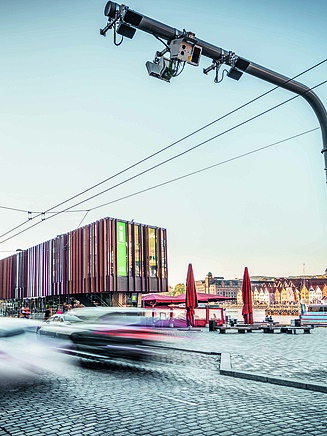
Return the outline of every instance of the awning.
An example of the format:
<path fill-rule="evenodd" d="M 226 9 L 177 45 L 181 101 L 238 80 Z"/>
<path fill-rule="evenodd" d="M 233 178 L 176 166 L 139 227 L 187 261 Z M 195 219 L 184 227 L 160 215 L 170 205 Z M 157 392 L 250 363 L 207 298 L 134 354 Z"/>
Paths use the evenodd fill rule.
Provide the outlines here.
<path fill-rule="evenodd" d="M 144 305 L 149 306 L 163 305 L 176 304 L 180 304 L 185 303 L 186 296 L 185 293 L 174 297 L 170 296 L 157 294 L 152 294 L 144 295 L 142 298 Z M 226 301 L 237 300 L 231 297 L 226 297 L 210 294 L 201 293 L 197 293 L 198 303 L 221 302 Z"/>

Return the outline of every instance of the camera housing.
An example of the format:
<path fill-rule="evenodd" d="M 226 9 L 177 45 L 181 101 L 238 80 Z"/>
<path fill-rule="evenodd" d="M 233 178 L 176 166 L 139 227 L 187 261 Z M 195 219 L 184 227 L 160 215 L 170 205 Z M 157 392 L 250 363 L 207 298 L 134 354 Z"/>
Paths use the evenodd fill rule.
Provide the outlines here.
<path fill-rule="evenodd" d="M 158 78 L 167 82 L 170 82 L 171 76 L 169 68 L 170 64 L 169 60 L 161 56 L 157 62 L 146 61 L 146 66 L 148 73 L 150 76 Z"/>
<path fill-rule="evenodd" d="M 179 38 L 171 41 L 169 46 L 170 50 L 170 55 L 171 59 L 178 59 L 191 65 L 198 66 L 199 64 L 202 51 L 201 47 L 188 41 L 184 38 Z"/>

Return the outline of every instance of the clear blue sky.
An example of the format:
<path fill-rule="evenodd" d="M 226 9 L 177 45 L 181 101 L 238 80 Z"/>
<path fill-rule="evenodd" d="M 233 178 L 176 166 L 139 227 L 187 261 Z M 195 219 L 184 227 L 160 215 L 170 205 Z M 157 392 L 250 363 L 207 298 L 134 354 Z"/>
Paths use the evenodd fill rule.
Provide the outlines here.
<path fill-rule="evenodd" d="M 111 32 L 106 38 L 99 36 L 99 28 L 107 24 L 103 12 L 106 1 L 76 1 L 13 0 L 0 2 L 0 70 L 1 206 L 33 211 L 43 211 L 97 183 L 272 88 L 270 84 L 245 74 L 238 82 L 226 77 L 220 85 L 213 82 L 214 74 L 204 75 L 202 69 L 210 65 L 209 59 L 202 58 L 200 67 L 186 66 L 184 72 L 168 84 L 147 76 L 145 65 L 163 45 L 152 36 L 138 31 L 133 40 L 127 40 L 119 47 L 114 47 Z M 327 266 L 327 201 L 321 135 L 319 130 L 299 138 L 151 191 L 95 210 L 86 216 L 81 225 L 109 216 L 168 228 L 170 285 L 185 281 L 188 262 L 192 263 L 196 280 L 203 278 L 209 272 L 229 278 L 241 277 L 246 265 L 251 275 L 301 275 L 304 263 L 306 274 L 322 274 Z M 131 0 L 125 3 L 135 10 L 177 28 L 192 31 L 200 38 L 289 77 L 296 75 L 327 57 L 326 19 L 327 5 L 326 1 L 282 0 L 264 2 L 260 0 L 198 1 L 165 1 Z M 293 101 L 151 172 L 78 207 L 79 211 L 90 208 L 317 127 L 318 121 L 309 105 L 300 97 Z M 104 185 L 103 189 L 221 132 L 293 96 L 289 91 L 278 90 L 128 173 Z M 0 245 L 2 258 L 19 248 L 24 249 L 76 228 L 82 222 L 85 211 L 59 215 Z M 0 209 L 0 234 L 27 220 L 27 213 Z M 296 79 L 309 86 L 314 86 L 326 79 L 327 63 Z M 315 89 L 323 103 L 327 106 L 327 84 Z"/>

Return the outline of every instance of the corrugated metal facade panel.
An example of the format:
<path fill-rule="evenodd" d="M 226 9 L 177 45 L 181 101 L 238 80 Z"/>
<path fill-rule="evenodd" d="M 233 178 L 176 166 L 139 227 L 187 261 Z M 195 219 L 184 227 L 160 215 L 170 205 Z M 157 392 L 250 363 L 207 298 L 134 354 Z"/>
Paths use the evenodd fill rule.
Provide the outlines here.
<path fill-rule="evenodd" d="M 3 295 L 2 299 L 14 298 L 10 296 L 15 294 L 16 266 L 17 260 L 15 255 L 7 258 L 2 261 L 0 265 L 0 284 L 1 288 L 0 291 Z"/>
<path fill-rule="evenodd" d="M 25 250 L 5 259 L 0 260 L 0 299 L 6 299 L 47 296 L 72 295 L 82 293 L 94 293 L 119 291 L 126 292 L 148 292 L 167 291 L 168 283 L 167 270 L 167 238 L 165 229 L 109 218 L 105 218 L 98 221 Z M 118 254 L 118 235 L 117 230 L 118 222 L 124 234 L 123 238 L 126 249 L 121 245 L 119 258 Z M 119 276 L 118 271 L 123 272 L 125 268 L 126 273 Z"/>

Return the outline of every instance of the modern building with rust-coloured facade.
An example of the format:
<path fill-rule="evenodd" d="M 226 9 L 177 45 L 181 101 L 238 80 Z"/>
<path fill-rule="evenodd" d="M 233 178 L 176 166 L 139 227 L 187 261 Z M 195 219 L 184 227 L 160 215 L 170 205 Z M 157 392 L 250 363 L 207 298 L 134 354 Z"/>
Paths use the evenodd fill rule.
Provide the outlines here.
<path fill-rule="evenodd" d="M 105 218 L 25 250 L 19 251 L 15 254 L 0 261 L 0 300 L 47 297 L 74 297 L 79 300 L 86 297 L 100 296 L 111 306 L 124 305 L 133 298 L 133 302 L 139 302 L 141 293 L 168 291 L 167 244 L 167 234 L 166 229 L 112 218 Z"/>

